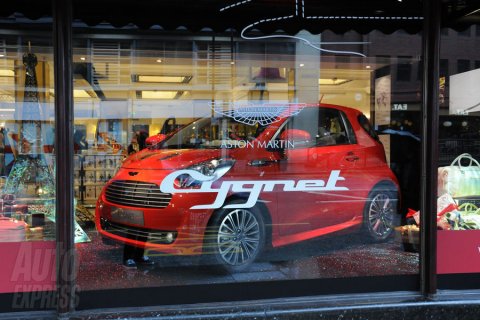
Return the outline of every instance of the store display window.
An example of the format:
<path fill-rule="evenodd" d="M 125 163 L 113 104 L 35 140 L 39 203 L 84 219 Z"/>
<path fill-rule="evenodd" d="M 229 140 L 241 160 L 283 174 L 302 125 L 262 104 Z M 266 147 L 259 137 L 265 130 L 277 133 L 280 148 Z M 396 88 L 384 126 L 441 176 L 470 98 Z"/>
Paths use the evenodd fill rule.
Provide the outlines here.
<path fill-rule="evenodd" d="M 472 5 L 458 0 L 443 2 L 442 29 L 440 33 L 440 58 L 429 52 L 435 33 L 421 2 L 363 3 L 361 8 L 343 2 L 301 1 L 165 1 L 156 4 L 139 0 L 125 9 L 124 3 L 77 3 L 51 8 L 40 0 L 25 10 L 25 2 L 0 7 L 0 255 L 0 311 L 14 311 L 55 309 L 59 312 L 94 308 L 201 303 L 339 294 L 400 291 L 435 295 L 436 289 L 477 289 L 480 271 L 480 142 L 478 27 L 471 24 L 477 11 L 464 15 Z M 54 53 L 71 62 L 72 92 L 55 92 L 54 65 L 61 65 Z M 50 11 L 69 9 L 73 9 L 72 36 L 67 31 L 59 44 L 57 24 Z M 55 136 L 61 137 L 65 129 L 72 130 L 73 153 L 60 152 Z M 438 72 L 438 106 L 430 100 L 430 75 Z M 56 119 L 56 112 L 69 110 L 73 101 L 73 118 Z M 73 200 L 68 190 L 56 190 L 56 183 L 62 186 L 72 179 Z M 70 70 L 62 67 L 61 77 L 67 82 Z M 435 192 L 431 194 L 432 168 Z M 436 210 L 422 212 L 436 203 Z M 58 306 L 60 300 L 72 305 Z"/>
<path fill-rule="evenodd" d="M 301 30 L 295 36 L 313 43 L 335 43 L 328 47 L 331 53 L 314 48 L 295 38 L 247 40 L 239 34 L 192 33 L 189 37 L 166 37 L 110 39 L 106 36 L 87 40 L 80 34 L 74 37 L 74 64 L 84 65 L 88 72 L 75 75 L 75 92 L 86 91 L 86 95 L 75 94 L 75 123 L 77 142 L 75 172 L 77 201 L 90 215 L 84 226 L 90 241 L 76 245 L 79 258 L 78 286 L 85 296 L 109 289 L 166 288 L 176 291 L 199 285 L 226 284 L 237 285 L 284 281 L 361 279 L 381 284 L 389 277 L 417 279 L 419 264 L 419 229 L 408 216 L 409 209 L 419 211 L 420 143 L 421 83 L 416 76 L 419 70 L 420 35 L 399 32 L 389 35 L 374 31 L 364 35 L 353 32 L 338 34 L 327 31 L 317 35 Z M 418 290 L 415 281 L 398 280 L 399 287 L 408 283 L 408 290 Z M 401 53 L 393 43 L 409 43 Z M 412 71 L 407 74 L 399 66 L 406 66 Z"/>
<path fill-rule="evenodd" d="M 439 127 L 438 206 L 437 210 L 438 230 L 437 235 L 438 239 L 437 266 L 440 282 L 439 287 L 446 288 L 470 288 L 472 283 L 461 280 L 467 277 L 475 280 L 480 272 L 479 261 L 478 232 L 480 225 L 480 215 L 478 198 L 480 194 L 480 188 L 478 181 L 480 170 L 479 162 L 480 157 L 479 148 L 480 120 L 478 106 L 478 95 L 475 84 L 480 73 L 473 62 L 478 58 L 475 35 L 471 32 L 475 25 L 460 32 L 449 30 L 449 37 L 442 37 L 442 56 L 445 67 L 441 76 L 441 93 Z M 461 57 L 456 44 L 461 41 L 463 47 Z"/>
<path fill-rule="evenodd" d="M 418 291 L 420 254 L 420 195 L 422 124 L 421 36 L 418 28 L 354 28 L 361 19 L 373 24 L 382 19 L 359 16 L 342 16 L 345 28 L 317 28 L 318 21 L 331 18 L 309 15 L 316 7 L 313 1 L 300 6 L 298 1 L 275 8 L 271 15 L 286 11 L 289 15 L 263 20 L 265 2 L 245 1 L 218 7 L 205 15 L 221 16 L 222 27 L 209 28 L 204 17 L 195 17 L 200 25 L 156 24 L 115 23 L 112 19 L 81 18 L 86 8 L 74 3 L 73 44 L 73 120 L 74 258 L 75 308 L 185 303 L 377 291 Z M 55 131 L 52 50 L 47 29 L 30 39 L 22 32 L 0 36 L 1 87 L 0 124 L 3 129 L 1 216 L 6 231 L 0 237 L 13 267 L 0 273 L 8 278 L 4 293 L 54 291 L 55 239 Z M 41 254 L 51 253 L 47 277 L 20 285 L 18 257 L 36 265 L 38 258 L 21 254 L 23 244 L 39 245 Z M 476 165 L 474 151 L 469 155 L 447 160 L 449 167 Z M 257 22 L 231 18 L 248 9 L 255 6 Z M 410 26 L 421 18 L 404 16 L 387 19 Z M 454 81 L 444 76 L 443 98 Z M 446 120 L 445 128 L 456 128 L 456 121 Z M 473 209 L 473 201 L 461 208 Z M 108 18 L 117 14 L 113 6 Z"/>
<path fill-rule="evenodd" d="M 0 249 L 2 260 L 0 268 L 0 295 L 11 297 L 11 307 L 15 309 L 34 308 L 50 309 L 55 308 L 55 291 L 56 235 L 55 188 L 54 141 L 55 119 L 53 111 L 53 101 L 55 94 L 53 90 L 53 65 L 52 44 L 50 38 L 26 34 L 22 37 L 9 34 L 0 34 Z M 88 237 L 79 226 L 79 239 Z M 36 301 L 41 294 L 44 302 Z"/>

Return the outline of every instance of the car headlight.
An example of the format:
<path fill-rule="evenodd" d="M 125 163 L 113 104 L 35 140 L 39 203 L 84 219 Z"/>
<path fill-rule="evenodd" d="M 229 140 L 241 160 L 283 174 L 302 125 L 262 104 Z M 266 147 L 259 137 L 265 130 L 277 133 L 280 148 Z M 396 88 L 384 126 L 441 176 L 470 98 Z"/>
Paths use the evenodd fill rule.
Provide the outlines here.
<path fill-rule="evenodd" d="M 235 162 L 235 160 L 231 159 L 214 159 L 196 164 L 186 169 L 197 171 L 201 173 L 206 176 L 211 176 L 213 181 L 217 180 L 227 173 L 231 169 Z M 201 186 L 202 182 L 194 179 L 188 174 L 183 174 L 178 177 L 175 181 L 175 185 L 180 188 L 197 188 Z"/>

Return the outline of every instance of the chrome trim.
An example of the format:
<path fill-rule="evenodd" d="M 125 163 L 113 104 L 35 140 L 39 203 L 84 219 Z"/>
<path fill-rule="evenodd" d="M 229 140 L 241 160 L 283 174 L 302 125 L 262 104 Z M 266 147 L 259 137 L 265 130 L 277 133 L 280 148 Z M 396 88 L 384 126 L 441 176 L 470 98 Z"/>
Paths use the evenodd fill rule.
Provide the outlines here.
<path fill-rule="evenodd" d="M 130 226 L 114 222 L 101 218 L 101 223 L 102 229 L 110 233 L 124 238 L 151 243 L 168 244 L 173 243 L 176 239 L 178 234 L 177 231 L 169 231 L 148 229 L 137 227 Z M 169 233 L 173 235 L 171 242 L 168 240 L 167 235 Z"/>
<path fill-rule="evenodd" d="M 172 196 L 173 195 L 160 192 L 159 186 L 157 184 L 130 180 L 115 180 L 106 186 L 105 193 L 106 200 L 110 203 L 133 207 L 144 208 L 163 208 L 167 207 L 171 200 Z"/>

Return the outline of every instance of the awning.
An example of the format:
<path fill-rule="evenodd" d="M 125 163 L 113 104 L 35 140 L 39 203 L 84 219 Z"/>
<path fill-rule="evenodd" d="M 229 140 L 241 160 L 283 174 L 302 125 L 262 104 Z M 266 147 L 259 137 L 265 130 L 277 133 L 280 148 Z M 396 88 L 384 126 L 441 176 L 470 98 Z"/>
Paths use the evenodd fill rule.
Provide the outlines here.
<path fill-rule="evenodd" d="M 414 32 L 421 28 L 422 7 L 420 0 L 405 0 L 401 2 L 394 0 L 347 1 L 343 0 L 199 0 L 154 1 L 150 0 L 136 0 L 135 2 L 118 4 L 116 0 L 103 0 L 101 5 L 92 10 L 83 0 L 76 2 L 74 16 L 91 26 L 106 21 L 115 26 L 120 27 L 131 23 L 141 28 L 147 28 L 157 25 L 166 30 L 173 30 L 183 27 L 191 31 L 198 31 L 204 29 L 211 29 L 217 32 L 223 32 L 230 29 L 240 32 L 250 26 L 248 31 L 257 29 L 265 33 L 270 33 L 280 30 L 290 34 L 296 33 L 300 30 L 305 29 L 313 33 L 318 33 L 326 29 L 342 32 L 352 29 L 364 33 L 374 29 L 380 29 L 387 33 L 399 28 Z"/>
<path fill-rule="evenodd" d="M 422 28 L 423 4 L 421 0 L 370 0 L 366 1 L 338 0 L 133 0 L 129 1 L 107 0 L 73 0 L 74 8 L 74 19 L 89 26 L 97 26 L 103 23 L 110 24 L 115 27 L 135 26 L 142 29 L 157 28 L 169 31 L 181 29 L 190 31 L 209 30 L 220 32 L 231 30 L 238 32 L 245 30 L 246 34 L 258 32 L 269 33 L 280 31 L 293 34 L 301 30 L 307 30 L 315 34 L 327 29 L 340 33 L 350 30 L 366 33 L 376 29 L 388 34 L 401 29 L 411 33 L 420 32 Z M 443 25 L 459 29 L 465 28 L 480 21 L 480 14 L 475 10 L 480 9 L 480 0 L 443 0 Z M 7 17 L 15 13 L 19 13 L 32 20 L 51 15 L 51 2 L 43 0 L 18 0 L 5 2 L 0 7 L 0 16 Z"/>

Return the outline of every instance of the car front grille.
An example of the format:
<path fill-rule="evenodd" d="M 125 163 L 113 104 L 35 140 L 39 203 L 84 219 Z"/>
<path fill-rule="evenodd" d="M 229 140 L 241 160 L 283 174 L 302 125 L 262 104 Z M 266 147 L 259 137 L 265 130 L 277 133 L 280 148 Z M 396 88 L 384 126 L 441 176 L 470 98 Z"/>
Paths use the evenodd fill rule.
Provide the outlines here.
<path fill-rule="evenodd" d="M 115 180 L 109 184 L 106 189 L 106 198 L 110 203 L 133 207 L 146 208 L 165 208 L 170 203 L 172 196 L 171 194 L 162 193 L 158 185 L 153 183 L 125 180 Z"/>

